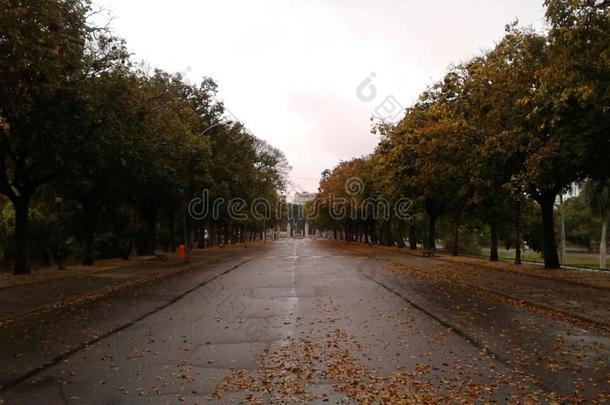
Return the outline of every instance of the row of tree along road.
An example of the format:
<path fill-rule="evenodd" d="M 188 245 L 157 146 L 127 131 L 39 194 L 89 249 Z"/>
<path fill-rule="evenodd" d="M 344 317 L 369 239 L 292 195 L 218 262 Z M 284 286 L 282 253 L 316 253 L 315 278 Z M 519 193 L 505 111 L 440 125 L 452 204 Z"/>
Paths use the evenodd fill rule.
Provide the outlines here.
<path fill-rule="evenodd" d="M 402 245 L 407 238 L 413 247 L 422 238 L 430 250 L 434 250 L 440 221 L 443 240 L 456 253 L 484 228 L 488 230 L 492 260 L 497 260 L 499 240 L 515 248 L 519 262 L 523 238 L 532 249 L 542 251 L 546 268 L 560 268 L 557 238 L 556 198 L 571 189 L 584 189 L 592 213 L 601 224 L 595 236 L 600 243 L 600 267 L 605 267 L 607 222 L 610 212 L 610 24 L 608 0 L 547 0 L 545 4 L 548 27 L 543 33 L 514 24 L 507 25 L 505 35 L 494 48 L 465 62 L 452 66 L 442 80 L 429 86 L 398 124 L 379 123 L 373 130 L 382 137 L 379 145 L 371 155 L 339 164 L 334 170 L 325 172 L 320 186 L 321 197 L 346 195 L 346 204 L 362 210 L 366 197 L 382 197 L 392 202 L 404 196 L 414 199 L 413 211 L 425 211 L 425 223 L 397 219 L 347 218 L 335 220 L 323 210 L 315 225 L 321 229 L 340 229 L 348 240 L 361 240 Z M 355 198 L 344 190 L 345 181 L 354 177 L 361 178 L 367 189 Z"/>
<path fill-rule="evenodd" d="M 178 242 L 197 238 L 200 245 L 233 242 L 255 237 L 263 226 L 260 221 L 252 220 L 236 223 L 223 211 L 215 219 L 196 225 L 185 213 L 185 207 L 193 196 L 207 188 L 214 198 L 265 198 L 273 202 L 282 198 L 289 166 L 281 152 L 251 134 L 239 123 L 223 119 L 224 105 L 216 99 L 217 86 L 211 78 L 190 86 L 181 76 L 146 68 L 132 61 L 124 42 L 106 29 L 91 25 L 92 8 L 86 0 L 46 0 L 34 1 L 0 0 L 0 195 L 0 261 L 13 264 L 15 274 L 29 274 L 31 259 L 41 262 L 61 261 L 68 254 L 81 256 L 84 264 L 91 264 L 98 257 L 128 257 L 133 248 L 139 254 L 152 254 L 160 245 L 172 250 Z"/>

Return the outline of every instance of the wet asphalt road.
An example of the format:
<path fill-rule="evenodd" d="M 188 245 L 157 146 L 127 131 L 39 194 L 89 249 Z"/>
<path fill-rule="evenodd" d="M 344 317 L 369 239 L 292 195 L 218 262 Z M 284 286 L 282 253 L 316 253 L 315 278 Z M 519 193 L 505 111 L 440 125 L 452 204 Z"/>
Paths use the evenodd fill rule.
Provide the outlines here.
<path fill-rule="evenodd" d="M 70 313 L 55 325 L 29 332 L 31 352 L 36 354 L 37 333 L 49 340 L 46 345 L 54 345 L 52 327 L 70 328 L 71 340 L 86 336 L 93 327 L 125 325 L 120 329 L 22 381 L 0 394 L 7 404 L 47 404 L 234 403 L 252 395 L 253 382 L 275 378 L 260 370 L 266 364 L 276 372 L 275 358 L 284 350 L 300 351 L 305 344 L 340 349 L 341 363 L 330 358 L 338 353 L 322 348 L 321 355 L 302 360 L 313 369 L 306 384 L 307 396 L 289 386 L 253 395 L 264 402 L 309 398 L 312 402 L 331 403 L 354 399 L 353 387 L 339 384 L 344 373 L 379 376 L 374 390 L 388 384 L 387 379 L 398 373 L 412 399 L 452 402 L 492 401 L 502 403 L 544 402 L 574 396 L 592 399 L 610 391 L 610 338 L 506 303 L 496 302 L 449 283 L 397 274 L 366 254 L 338 249 L 326 243 L 307 240 L 286 240 L 231 254 L 222 262 L 202 271 L 182 275 L 162 285 L 150 286 L 127 299 L 118 297 L 103 310 L 90 308 L 85 321 Z M 301 378 L 300 356 L 295 356 L 283 367 Z M 233 369 L 252 376 L 248 383 L 236 384 Z M 328 370 L 331 362 L 338 376 L 334 380 Z"/>

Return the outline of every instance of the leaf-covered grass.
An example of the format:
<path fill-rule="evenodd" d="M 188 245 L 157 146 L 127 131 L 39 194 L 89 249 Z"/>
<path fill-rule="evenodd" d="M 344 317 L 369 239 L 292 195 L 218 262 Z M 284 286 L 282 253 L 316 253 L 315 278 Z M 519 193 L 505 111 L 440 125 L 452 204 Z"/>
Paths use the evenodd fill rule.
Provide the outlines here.
<path fill-rule="evenodd" d="M 594 253 L 577 252 L 568 252 L 566 256 L 566 264 L 569 266 L 599 268 L 599 255 Z M 533 251 L 522 251 L 522 259 L 525 261 L 538 262 L 543 263 L 544 259 L 540 253 Z M 499 249 L 498 254 L 501 259 L 514 259 L 515 255 L 515 251 L 512 249 Z M 481 254 L 488 256 L 490 253 L 490 248 L 481 248 Z"/>

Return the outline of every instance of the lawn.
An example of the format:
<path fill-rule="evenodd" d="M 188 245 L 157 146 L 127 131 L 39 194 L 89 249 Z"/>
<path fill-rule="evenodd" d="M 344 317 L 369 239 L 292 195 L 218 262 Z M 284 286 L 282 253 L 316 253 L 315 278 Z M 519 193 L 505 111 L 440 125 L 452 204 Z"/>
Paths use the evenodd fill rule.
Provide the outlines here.
<path fill-rule="evenodd" d="M 571 266 L 582 267 L 599 268 L 599 255 L 595 253 L 577 252 L 572 252 L 568 251 L 566 255 L 566 265 Z M 524 261 L 539 262 L 543 262 L 542 255 L 534 251 L 528 250 L 526 251 L 522 251 L 522 258 Z M 498 252 L 500 259 L 514 259 L 515 255 L 515 251 L 500 248 Z M 490 248 L 481 248 L 481 254 L 488 256 L 490 252 Z"/>

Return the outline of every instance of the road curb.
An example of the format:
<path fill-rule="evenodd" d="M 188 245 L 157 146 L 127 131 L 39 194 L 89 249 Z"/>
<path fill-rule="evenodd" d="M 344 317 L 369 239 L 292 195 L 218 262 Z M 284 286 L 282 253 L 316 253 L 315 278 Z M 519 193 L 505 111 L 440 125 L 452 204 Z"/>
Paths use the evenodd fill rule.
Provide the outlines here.
<path fill-rule="evenodd" d="M 104 268 L 93 268 L 86 272 L 75 273 L 71 273 L 69 267 L 65 270 L 65 274 L 60 275 L 56 277 L 51 277 L 46 279 L 34 280 L 29 280 L 18 284 L 10 285 L 0 286 L 0 291 L 8 290 L 14 288 L 19 287 L 23 287 L 53 281 L 61 280 L 72 277 L 85 277 L 106 271 L 112 271 L 121 268 L 128 268 L 142 264 L 154 261 L 154 255 L 149 258 L 144 259 L 139 262 L 126 263 L 122 265 L 112 266 Z"/>
<path fill-rule="evenodd" d="M 456 278 L 440 275 L 435 272 L 427 273 L 424 271 L 412 268 L 407 265 L 385 258 L 374 257 L 392 265 L 399 266 L 414 272 L 424 277 L 441 279 L 458 285 L 462 287 L 481 291 L 487 294 L 494 295 L 500 297 L 514 305 L 521 306 L 528 306 L 535 309 L 541 310 L 549 315 L 560 315 L 560 317 L 557 316 L 553 317 L 563 321 L 567 321 L 577 326 L 582 327 L 591 326 L 602 331 L 610 336 L 610 324 L 604 322 L 600 322 L 591 318 L 551 307 L 545 304 L 531 300 L 513 296 L 505 293 L 465 282 Z"/>
<path fill-rule="evenodd" d="M 600 286 L 578 281 L 574 281 L 563 278 L 558 279 L 537 274 L 530 274 L 523 271 L 508 269 L 498 268 L 481 263 L 472 263 L 455 261 L 448 257 L 438 256 L 434 256 L 430 258 L 444 262 L 454 264 L 462 264 L 477 267 L 483 269 L 489 269 L 495 271 L 509 272 L 515 274 L 523 275 L 529 277 L 537 278 L 543 280 L 549 280 L 582 286 L 584 287 L 597 289 L 605 291 L 609 291 L 610 287 Z M 564 266 L 560 269 L 563 270 L 590 271 L 599 272 L 605 274 L 610 274 L 604 271 L 586 268 L 575 268 Z M 402 254 L 419 257 L 419 255 L 407 252 L 402 252 Z M 527 264 L 538 266 L 541 264 L 534 262 L 527 262 Z M 480 258 L 476 256 L 466 255 L 462 257 L 471 258 Z M 501 262 L 510 263 L 510 261 L 500 259 Z"/>
<path fill-rule="evenodd" d="M 150 282 L 158 281 L 163 279 L 168 278 L 193 268 L 196 266 L 219 262 L 221 260 L 209 260 L 212 258 L 202 258 L 202 260 L 195 263 L 179 264 L 177 268 L 171 270 L 159 272 L 152 275 L 140 277 L 117 285 L 105 288 L 97 292 L 84 295 L 45 306 L 20 314 L 8 317 L 0 320 L 0 329 L 17 321 L 18 321 L 68 307 L 72 306 L 81 305 L 100 300 L 113 294 L 122 292 L 134 288 L 145 285 Z M 229 245 L 232 247 L 239 247 L 244 244 Z M 222 250 L 225 246 L 216 248 Z M 36 281 L 35 283 L 40 283 L 44 281 Z M 252 243 L 255 247 L 258 244 Z M 62 278 L 70 277 L 68 276 Z"/>
<path fill-rule="evenodd" d="M 586 328 L 592 327 L 610 336 L 610 323 L 603 322 L 578 314 L 554 308 L 539 302 L 524 298 L 516 297 L 506 293 L 468 283 L 456 278 L 442 275 L 435 272 L 426 272 L 409 266 L 400 262 L 396 259 L 385 257 L 380 257 L 371 252 L 366 254 L 371 258 L 384 261 L 390 264 L 403 267 L 420 275 L 429 278 L 433 277 L 459 285 L 462 287 L 480 291 L 489 295 L 494 295 L 514 305 L 526 306 L 544 313 L 556 319 L 569 322 L 577 326 Z M 574 284 L 599 289 L 606 290 L 608 288 L 592 286 L 588 284 L 561 279 L 561 282 Z M 513 273 L 521 274 L 547 280 L 554 280 L 542 276 L 530 275 L 514 271 L 510 271 Z M 453 261 L 438 257 L 434 258 L 445 263 L 460 264 Z M 472 264 L 473 266 L 486 269 L 489 268 L 481 264 Z M 351 244 L 343 247 L 345 249 L 353 250 Z M 405 254 L 416 257 L 418 256 L 410 253 Z M 464 264 L 471 265 L 469 262 Z M 493 270 L 500 270 L 491 268 Z"/>
<path fill-rule="evenodd" d="M 21 314 L 0 320 L 0 327 L 4 327 L 18 321 L 44 314 L 55 310 L 59 310 L 67 307 L 86 304 L 92 302 L 102 299 L 113 294 L 128 290 L 134 288 L 175 275 L 192 268 L 192 265 L 182 267 L 166 272 L 158 273 L 152 276 L 138 278 L 127 282 L 103 289 L 101 291 L 52 304 Z"/>
<path fill-rule="evenodd" d="M 6 381 L 0 385 L 0 393 L 3 392 L 32 377 L 44 370 L 57 364 L 77 352 L 98 342 L 123 330 L 148 317 L 166 308 L 202 287 L 210 283 L 249 262 L 254 259 L 246 259 L 210 278 L 181 293 L 172 299 L 135 318 L 100 335 L 81 343 L 70 349 L 60 353 L 50 360 L 20 376 L 11 380 Z M 179 270 L 186 270 L 192 266 L 188 266 Z M 158 280 L 163 277 L 157 277 Z M 174 272 L 179 274 L 179 271 Z M 2 403 L 0 398 L 0 404 Z"/>

